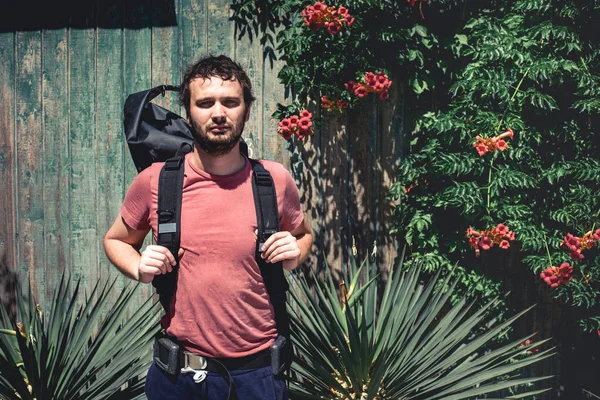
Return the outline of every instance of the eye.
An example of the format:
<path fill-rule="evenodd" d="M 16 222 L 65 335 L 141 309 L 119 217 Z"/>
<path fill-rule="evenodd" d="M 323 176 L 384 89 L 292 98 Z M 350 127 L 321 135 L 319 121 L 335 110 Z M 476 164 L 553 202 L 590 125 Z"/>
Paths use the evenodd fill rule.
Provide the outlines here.
<path fill-rule="evenodd" d="M 197 107 L 202 108 L 210 108 L 214 103 L 214 101 L 210 100 L 202 100 L 196 103 L 196 105 Z"/>
<path fill-rule="evenodd" d="M 241 102 L 237 99 L 228 99 L 224 101 L 223 105 L 229 108 L 237 107 L 240 103 Z"/>

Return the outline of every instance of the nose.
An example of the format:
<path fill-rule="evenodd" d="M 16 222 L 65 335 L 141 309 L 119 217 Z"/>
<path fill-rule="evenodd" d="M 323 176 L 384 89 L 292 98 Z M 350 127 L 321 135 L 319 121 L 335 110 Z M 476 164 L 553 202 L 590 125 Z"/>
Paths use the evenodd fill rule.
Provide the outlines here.
<path fill-rule="evenodd" d="M 218 101 L 214 103 L 211 116 L 212 120 L 216 123 L 221 122 L 225 120 L 225 114 L 223 105 L 219 102 Z"/>

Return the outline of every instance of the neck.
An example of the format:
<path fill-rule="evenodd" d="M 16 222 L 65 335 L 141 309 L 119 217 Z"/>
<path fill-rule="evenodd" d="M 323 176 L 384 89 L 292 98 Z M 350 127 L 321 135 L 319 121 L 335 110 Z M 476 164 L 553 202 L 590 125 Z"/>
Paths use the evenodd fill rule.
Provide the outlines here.
<path fill-rule="evenodd" d="M 203 150 L 195 143 L 191 161 L 195 167 L 211 175 L 230 175 L 240 171 L 245 166 L 245 158 L 240 153 L 238 144 L 227 154 L 217 157 L 210 155 Z"/>

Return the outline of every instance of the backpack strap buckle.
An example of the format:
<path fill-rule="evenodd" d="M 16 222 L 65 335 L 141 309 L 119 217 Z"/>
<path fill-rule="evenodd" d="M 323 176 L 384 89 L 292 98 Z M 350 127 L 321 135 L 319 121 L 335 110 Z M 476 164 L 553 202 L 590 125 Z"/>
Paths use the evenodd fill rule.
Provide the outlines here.
<path fill-rule="evenodd" d="M 256 179 L 256 183 L 259 185 L 264 186 L 271 186 L 272 184 L 272 179 L 270 174 L 266 171 L 257 170 L 255 171 L 254 171 Z"/>
<path fill-rule="evenodd" d="M 272 229 L 265 229 L 262 233 L 261 237 L 259 239 L 258 243 L 258 247 L 259 251 L 267 240 L 271 235 L 277 232 L 276 230 Z"/>
<path fill-rule="evenodd" d="M 184 159 L 184 157 L 172 157 L 174 158 L 167 159 L 164 164 L 164 169 L 168 171 L 179 170 L 180 167 Z"/>

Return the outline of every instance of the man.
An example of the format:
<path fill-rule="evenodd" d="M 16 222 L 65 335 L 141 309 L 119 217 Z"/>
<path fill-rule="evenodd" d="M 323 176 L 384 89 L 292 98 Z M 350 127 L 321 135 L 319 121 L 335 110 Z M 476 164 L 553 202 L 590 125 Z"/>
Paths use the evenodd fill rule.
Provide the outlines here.
<path fill-rule="evenodd" d="M 168 311 L 161 321 L 167 335 L 176 339 L 182 350 L 230 365 L 239 365 L 241 369 L 227 370 L 221 373 L 209 372 L 206 378 L 197 370 L 170 376 L 153 364 L 147 375 L 146 392 L 149 399 L 226 399 L 229 392 L 229 374 L 233 377 L 238 399 L 287 399 L 285 382 L 279 377 L 274 377 L 270 365 L 253 368 L 243 368 L 267 353 L 277 336 L 272 306 L 255 257 L 257 223 L 251 183 L 252 169 L 248 159 L 239 152 L 239 142 L 253 99 L 250 79 L 240 66 L 225 56 L 201 59 L 186 70 L 179 98 L 194 134 L 194 150 L 186 155 L 181 214 L 181 247 L 177 255 L 179 262 L 176 290 Z M 155 240 L 157 233 L 157 215 L 158 177 L 163 163 L 155 163 L 137 176 L 128 191 L 119 215 L 105 236 L 104 245 L 108 257 L 122 273 L 133 279 L 149 284 L 156 275 L 170 273 L 178 261 L 165 247 L 150 244 L 140 255 L 139 250 L 147 233 L 152 229 Z M 281 164 L 267 161 L 260 161 L 272 175 L 276 190 L 281 231 L 274 234 L 263 244 L 261 256 L 269 263 L 282 262 L 285 269 L 292 270 L 306 259 L 312 244 L 312 236 L 300 207 L 297 188 L 290 175 Z"/>

